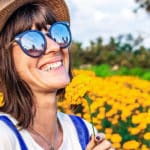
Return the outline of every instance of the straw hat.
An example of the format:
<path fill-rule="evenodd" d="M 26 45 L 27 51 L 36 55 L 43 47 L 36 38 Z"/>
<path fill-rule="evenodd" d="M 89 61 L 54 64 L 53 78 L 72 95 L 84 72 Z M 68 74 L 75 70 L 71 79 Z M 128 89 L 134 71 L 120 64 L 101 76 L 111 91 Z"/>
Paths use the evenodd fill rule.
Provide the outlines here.
<path fill-rule="evenodd" d="M 67 6 L 65 2 L 65 0 L 0 0 L 0 33 L 7 20 L 16 9 L 27 3 L 32 2 L 39 2 L 37 1 L 41 2 L 46 3 L 47 7 L 48 5 L 49 7 L 52 11 L 56 17 L 58 21 L 67 21 L 71 22 L 70 21 L 69 11 Z"/>

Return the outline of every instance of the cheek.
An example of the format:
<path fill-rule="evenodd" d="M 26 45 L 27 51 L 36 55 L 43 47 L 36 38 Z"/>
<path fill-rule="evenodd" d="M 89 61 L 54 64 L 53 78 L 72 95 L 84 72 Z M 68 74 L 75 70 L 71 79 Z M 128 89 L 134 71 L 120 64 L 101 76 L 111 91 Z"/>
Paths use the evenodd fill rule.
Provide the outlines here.
<path fill-rule="evenodd" d="M 64 60 L 65 66 L 67 71 L 69 72 L 69 67 L 70 61 L 69 54 L 69 50 L 67 49 L 63 49 L 62 51 L 64 56 Z"/>
<path fill-rule="evenodd" d="M 24 62 L 23 57 L 23 55 L 19 46 L 14 46 L 13 51 L 13 57 L 15 66 L 17 70 L 18 73 L 19 69 L 19 67 L 20 69 L 23 62 Z"/>
<path fill-rule="evenodd" d="M 15 46 L 13 49 L 13 56 L 15 67 L 17 71 L 20 75 L 26 71 L 26 67 L 27 69 L 31 64 L 31 58 L 24 53 L 19 46 Z"/>

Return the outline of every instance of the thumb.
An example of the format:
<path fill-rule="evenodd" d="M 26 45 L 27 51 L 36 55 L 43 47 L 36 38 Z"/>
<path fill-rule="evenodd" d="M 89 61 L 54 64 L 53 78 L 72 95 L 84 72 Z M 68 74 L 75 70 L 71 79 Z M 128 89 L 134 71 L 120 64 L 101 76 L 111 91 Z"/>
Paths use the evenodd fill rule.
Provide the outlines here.
<path fill-rule="evenodd" d="M 88 144 L 87 145 L 86 150 L 92 150 L 95 146 L 96 142 L 95 144 L 95 139 L 94 135 L 91 135 L 90 138 L 90 140 Z"/>

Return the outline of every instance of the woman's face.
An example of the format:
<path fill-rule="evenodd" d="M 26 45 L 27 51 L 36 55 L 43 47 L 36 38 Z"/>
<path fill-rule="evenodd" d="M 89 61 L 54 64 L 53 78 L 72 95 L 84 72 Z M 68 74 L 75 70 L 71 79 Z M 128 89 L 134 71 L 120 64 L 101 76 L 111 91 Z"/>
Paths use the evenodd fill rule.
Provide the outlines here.
<path fill-rule="evenodd" d="M 33 92 L 56 92 L 58 89 L 63 88 L 70 82 L 70 78 L 68 73 L 69 67 L 69 57 L 68 48 L 62 49 L 60 49 L 59 45 L 48 37 L 46 35 L 47 44 L 47 48 L 44 55 L 43 55 L 38 58 L 33 58 L 25 54 L 17 43 L 14 43 L 13 48 L 13 54 L 15 66 L 18 73 L 22 80 L 23 80 L 29 85 Z M 47 31 L 43 30 L 42 30 L 43 33 Z"/>

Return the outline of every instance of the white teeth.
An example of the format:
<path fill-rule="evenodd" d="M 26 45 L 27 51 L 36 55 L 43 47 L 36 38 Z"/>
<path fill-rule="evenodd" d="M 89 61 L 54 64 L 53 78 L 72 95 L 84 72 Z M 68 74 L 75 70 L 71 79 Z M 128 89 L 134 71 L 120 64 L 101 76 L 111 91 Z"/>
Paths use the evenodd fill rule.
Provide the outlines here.
<path fill-rule="evenodd" d="M 47 71 L 58 68 L 58 67 L 62 66 L 62 62 L 60 61 L 57 62 L 45 65 L 42 69 L 42 70 Z"/>

